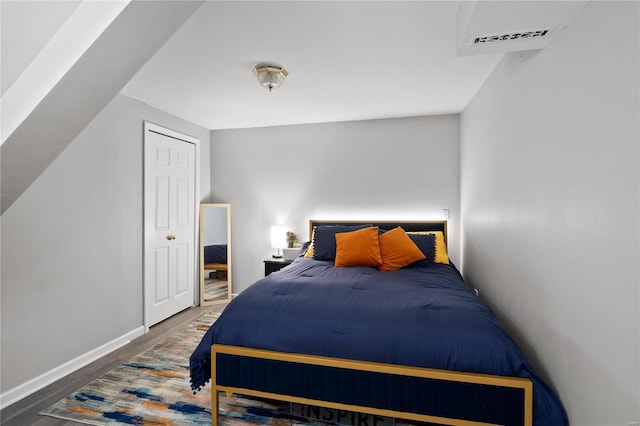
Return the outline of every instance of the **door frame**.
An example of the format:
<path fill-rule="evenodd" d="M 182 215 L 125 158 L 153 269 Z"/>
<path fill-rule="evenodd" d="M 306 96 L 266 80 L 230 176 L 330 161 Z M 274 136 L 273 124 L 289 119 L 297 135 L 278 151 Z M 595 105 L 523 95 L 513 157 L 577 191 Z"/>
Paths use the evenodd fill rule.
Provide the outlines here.
<path fill-rule="evenodd" d="M 192 284 L 194 297 L 193 306 L 197 305 L 199 301 L 199 292 L 197 287 L 199 282 L 198 253 L 198 240 L 200 192 L 200 139 L 144 120 L 143 123 L 143 192 L 142 214 L 143 228 L 143 263 L 142 267 L 143 277 L 142 284 L 143 322 L 145 334 L 149 331 L 150 327 L 147 309 L 147 279 L 148 275 L 146 270 L 147 258 L 148 236 L 146 214 L 146 191 L 149 180 L 147 175 L 146 164 L 147 156 L 151 154 L 147 148 L 147 140 L 146 136 L 148 131 L 152 131 L 183 142 L 193 144 L 195 148 L 194 163 L 194 198 L 192 231 L 194 236 L 193 257 L 193 265 L 191 265 L 194 271 Z"/>

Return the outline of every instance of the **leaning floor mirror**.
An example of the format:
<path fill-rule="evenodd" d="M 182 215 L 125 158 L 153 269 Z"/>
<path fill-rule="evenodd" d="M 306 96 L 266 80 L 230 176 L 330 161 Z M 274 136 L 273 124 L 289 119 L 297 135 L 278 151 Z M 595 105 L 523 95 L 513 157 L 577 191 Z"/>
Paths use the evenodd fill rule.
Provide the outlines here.
<path fill-rule="evenodd" d="M 231 247 L 230 204 L 200 204 L 200 302 L 201 306 L 225 303 L 231 300 L 232 288 Z"/>

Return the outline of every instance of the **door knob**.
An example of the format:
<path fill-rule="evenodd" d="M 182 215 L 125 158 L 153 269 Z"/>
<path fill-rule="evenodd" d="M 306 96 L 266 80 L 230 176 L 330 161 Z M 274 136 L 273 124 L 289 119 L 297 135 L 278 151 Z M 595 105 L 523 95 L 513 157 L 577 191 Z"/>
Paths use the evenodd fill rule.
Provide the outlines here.
<path fill-rule="evenodd" d="M 167 235 L 166 239 L 169 240 L 175 240 L 176 236 L 175 238 L 175 235 L 174 235 L 171 234 Z"/>

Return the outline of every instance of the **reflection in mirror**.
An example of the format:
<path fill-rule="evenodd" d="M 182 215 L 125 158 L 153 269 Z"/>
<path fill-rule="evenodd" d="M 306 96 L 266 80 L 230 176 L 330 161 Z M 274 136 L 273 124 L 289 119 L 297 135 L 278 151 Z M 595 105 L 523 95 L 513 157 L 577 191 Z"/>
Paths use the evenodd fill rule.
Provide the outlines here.
<path fill-rule="evenodd" d="M 202 306 L 228 302 L 231 298 L 231 249 L 230 204 L 201 204 L 200 209 L 200 300 Z"/>

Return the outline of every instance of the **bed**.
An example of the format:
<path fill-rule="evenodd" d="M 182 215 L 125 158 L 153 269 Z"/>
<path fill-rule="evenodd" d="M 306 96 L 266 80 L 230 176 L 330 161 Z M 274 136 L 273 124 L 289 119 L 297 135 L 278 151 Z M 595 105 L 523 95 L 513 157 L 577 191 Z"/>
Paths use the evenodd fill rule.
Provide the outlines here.
<path fill-rule="evenodd" d="M 204 246 L 204 270 L 215 274 L 216 278 L 221 279 L 226 279 L 228 267 L 227 262 L 227 244 L 219 244 L 217 245 L 210 245 Z"/>
<path fill-rule="evenodd" d="M 235 298 L 206 333 L 190 358 L 192 388 L 197 392 L 211 377 L 212 413 L 218 413 L 219 392 L 275 399 L 336 409 L 449 425 L 567 425 L 568 421 L 560 400 L 539 377 L 510 337 L 505 333 L 492 312 L 466 284 L 454 264 L 437 260 L 447 236 L 446 221 L 410 222 L 310 221 L 313 255 L 300 256 L 290 265 L 258 281 Z M 382 241 L 396 232 L 398 227 L 422 251 L 423 258 L 398 269 L 379 271 L 386 265 L 370 266 L 348 265 L 345 247 L 353 247 L 356 235 L 379 236 L 379 250 L 384 253 Z M 327 250 L 327 236 L 333 237 L 333 252 Z M 217 426 L 218 418 L 213 414 L 212 424 Z"/>

